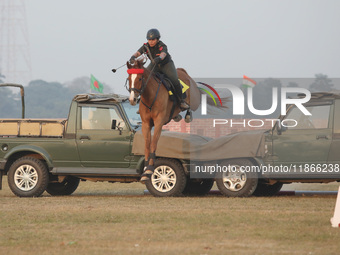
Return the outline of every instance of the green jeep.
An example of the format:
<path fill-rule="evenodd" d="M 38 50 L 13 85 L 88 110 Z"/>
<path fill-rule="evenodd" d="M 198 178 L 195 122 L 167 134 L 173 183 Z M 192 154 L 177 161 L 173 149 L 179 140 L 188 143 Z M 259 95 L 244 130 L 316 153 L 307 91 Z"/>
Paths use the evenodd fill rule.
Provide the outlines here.
<path fill-rule="evenodd" d="M 304 105 L 312 115 L 305 115 L 294 105 L 288 108 L 286 116 L 281 116 L 272 129 L 264 132 L 264 155 L 257 157 L 235 158 L 224 161 L 223 164 L 235 166 L 238 170 L 221 173 L 217 176 L 216 182 L 219 188 L 222 193 L 228 196 L 237 196 L 262 195 L 267 196 L 276 194 L 281 188 L 284 183 L 300 182 L 315 183 L 326 183 L 340 180 L 340 93 L 312 93 L 312 97 L 310 101 Z"/>

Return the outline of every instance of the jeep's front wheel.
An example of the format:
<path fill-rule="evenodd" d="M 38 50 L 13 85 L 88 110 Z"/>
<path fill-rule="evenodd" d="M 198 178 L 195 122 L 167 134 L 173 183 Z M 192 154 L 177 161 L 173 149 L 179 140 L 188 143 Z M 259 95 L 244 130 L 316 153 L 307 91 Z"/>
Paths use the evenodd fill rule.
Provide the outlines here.
<path fill-rule="evenodd" d="M 186 177 L 182 165 L 178 161 L 173 159 L 160 158 L 156 160 L 154 173 L 151 177 L 151 179 L 146 182 L 146 186 L 149 192 L 153 195 L 158 197 L 162 197 L 177 196 L 181 195 L 185 187 L 186 183 Z"/>
<path fill-rule="evenodd" d="M 233 197 L 247 197 L 252 195 L 256 188 L 258 183 L 257 172 L 247 171 L 247 166 L 251 168 L 254 165 L 249 160 L 245 159 L 232 159 L 230 160 L 226 160 L 221 163 L 222 166 L 225 166 L 226 171 L 222 171 L 217 174 L 216 179 L 216 183 L 221 193 L 226 196 Z"/>
<path fill-rule="evenodd" d="M 15 161 L 11 166 L 8 172 L 8 184 L 10 188 L 14 194 L 20 197 L 37 197 L 41 195 L 46 189 L 49 181 L 49 177 L 47 168 L 45 164 L 41 160 L 31 157 L 22 157 Z"/>

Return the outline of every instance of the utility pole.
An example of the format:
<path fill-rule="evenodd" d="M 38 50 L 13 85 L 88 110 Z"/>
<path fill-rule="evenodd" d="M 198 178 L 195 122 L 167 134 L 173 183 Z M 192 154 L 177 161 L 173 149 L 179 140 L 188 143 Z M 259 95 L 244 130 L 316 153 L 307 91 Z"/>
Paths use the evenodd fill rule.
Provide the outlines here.
<path fill-rule="evenodd" d="M 29 46 L 29 39 L 27 25 L 26 12 L 24 0 L 0 0 L 0 73 L 6 77 L 1 79 L 8 83 L 20 83 L 26 86 L 31 79 L 31 62 Z"/>

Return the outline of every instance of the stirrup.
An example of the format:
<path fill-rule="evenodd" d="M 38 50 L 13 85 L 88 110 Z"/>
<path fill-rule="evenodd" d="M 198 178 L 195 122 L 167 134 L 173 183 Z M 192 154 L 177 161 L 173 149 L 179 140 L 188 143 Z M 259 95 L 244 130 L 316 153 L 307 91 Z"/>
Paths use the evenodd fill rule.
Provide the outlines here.
<path fill-rule="evenodd" d="M 185 101 L 181 101 L 180 103 L 180 107 L 182 111 L 190 109 L 190 107 Z"/>
<path fill-rule="evenodd" d="M 176 122 L 177 122 L 181 121 L 182 117 L 181 115 L 178 115 L 176 116 L 172 119 Z"/>
<path fill-rule="evenodd" d="M 192 111 L 190 110 L 188 110 L 185 116 L 185 121 L 186 123 L 190 123 L 193 119 L 192 115 Z"/>

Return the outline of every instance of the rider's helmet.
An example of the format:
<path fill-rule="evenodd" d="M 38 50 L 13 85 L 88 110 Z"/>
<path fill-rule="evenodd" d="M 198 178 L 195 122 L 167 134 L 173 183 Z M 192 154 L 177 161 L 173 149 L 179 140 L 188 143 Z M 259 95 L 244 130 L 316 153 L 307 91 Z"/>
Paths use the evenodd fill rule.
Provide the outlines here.
<path fill-rule="evenodd" d="M 159 39 L 160 37 L 160 33 L 157 29 L 153 28 L 154 29 L 150 29 L 147 33 L 147 37 L 146 35 L 147 40 Z"/>

